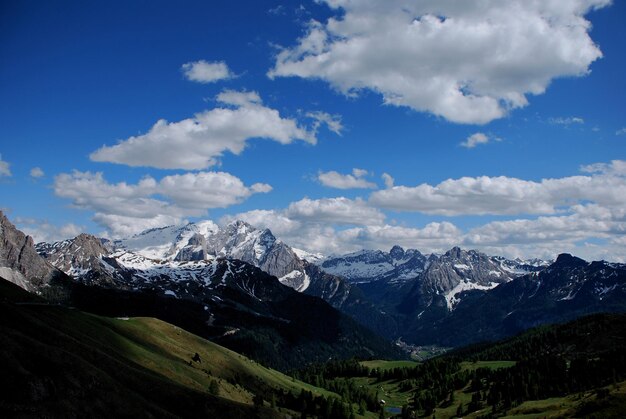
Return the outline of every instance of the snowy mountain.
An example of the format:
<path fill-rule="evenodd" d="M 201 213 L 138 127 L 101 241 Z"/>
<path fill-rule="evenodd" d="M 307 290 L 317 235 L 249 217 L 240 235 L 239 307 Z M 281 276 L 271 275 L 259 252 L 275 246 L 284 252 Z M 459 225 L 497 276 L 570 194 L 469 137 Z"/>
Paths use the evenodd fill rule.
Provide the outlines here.
<path fill-rule="evenodd" d="M 325 272 L 297 255 L 295 251 L 278 239 L 267 229 L 257 229 L 242 221 L 236 221 L 221 227 L 210 221 L 147 230 L 130 238 L 109 242 L 105 242 L 92 236 L 81 235 L 71 240 L 50 244 L 42 243 L 37 245 L 38 251 L 55 266 L 86 284 L 116 287 L 122 289 L 150 289 L 170 295 L 187 297 L 195 291 L 197 281 L 205 281 L 206 287 L 220 282 L 214 277 L 224 272 L 230 276 L 228 268 L 223 268 L 223 264 L 244 262 L 278 278 L 281 283 L 299 292 L 318 297 L 381 334 L 389 337 L 396 328 L 393 320 L 388 319 L 366 299 L 361 291 L 353 287 L 342 278 Z M 246 289 L 247 285 L 238 283 L 239 288 Z"/>
<path fill-rule="evenodd" d="M 326 272 L 343 277 L 354 283 L 362 283 L 385 279 L 390 283 L 400 283 L 417 276 L 423 271 L 426 261 L 426 257 L 416 250 L 411 249 L 405 250 L 399 246 L 394 246 L 388 253 L 380 250 L 364 250 L 337 257 L 331 257 L 319 262 L 319 266 Z"/>
<path fill-rule="evenodd" d="M 235 221 L 221 228 L 211 221 L 196 222 L 180 227 L 173 226 L 156 229 L 151 229 L 129 238 L 115 241 L 113 244 L 115 249 L 125 250 L 154 260 L 175 261 L 189 261 L 210 260 L 216 258 L 236 259 L 249 263 L 278 278 L 284 283 L 299 291 L 304 291 L 309 283 L 304 271 L 303 263 L 288 245 L 276 239 L 269 229 L 257 229 L 242 221 Z"/>

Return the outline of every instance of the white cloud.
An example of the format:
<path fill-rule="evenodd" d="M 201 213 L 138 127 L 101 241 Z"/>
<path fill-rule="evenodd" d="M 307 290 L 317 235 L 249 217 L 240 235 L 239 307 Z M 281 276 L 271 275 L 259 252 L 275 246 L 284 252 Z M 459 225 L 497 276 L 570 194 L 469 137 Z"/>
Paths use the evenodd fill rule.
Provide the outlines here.
<path fill-rule="evenodd" d="M 381 176 L 385 184 L 385 187 L 388 189 L 393 187 L 394 185 L 395 180 L 392 176 L 387 173 L 383 173 L 382 176 Z"/>
<path fill-rule="evenodd" d="M 106 181 L 101 173 L 81 172 L 75 171 L 70 174 L 61 174 L 55 177 L 54 190 L 57 196 L 70 199 L 75 207 L 96 212 L 92 219 L 109 230 L 114 237 L 140 232 L 145 229 L 166 224 L 176 224 L 182 222 L 183 218 L 189 216 L 206 216 L 207 209 L 227 207 L 242 202 L 254 193 L 270 192 L 271 186 L 264 184 L 255 184 L 250 187 L 245 186 L 241 180 L 230 174 L 222 172 L 204 172 L 167 176 L 158 181 L 151 177 L 145 177 L 134 185 L 123 182 L 113 184 Z"/>
<path fill-rule="evenodd" d="M 12 175 L 10 168 L 10 163 L 7 162 L 2 160 L 2 157 L 0 153 L 0 177 L 6 176 L 7 177 L 11 177 Z"/>
<path fill-rule="evenodd" d="M 470 135 L 465 141 L 460 143 L 461 146 L 468 148 L 473 148 L 481 144 L 486 144 L 492 141 L 501 141 L 497 138 L 492 138 L 481 132 Z"/>
<path fill-rule="evenodd" d="M 583 17 L 591 10 L 610 5 L 610 0 L 567 0 L 547 2 L 485 0 L 480 2 L 436 1 L 323 0 L 337 13 L 325 23 L 310 20 L 306 33 L 294 47 L 282 49 L 277 55 L 275 65 L 267 74 L 271 77 L 295 76 L 304 78 L 325 80 L 342 93 L 353 96 L 363 89 L 373 90 L 383 96 L 384 103 L 432 113 L 454 122 L 482 124 L 504 116 L 511 109 L 527 106 L 527 94 L 537 95 L 544 93 L 551 81 L 557 77 L 587 75 L 592 62 L 601 57 L 602 53 L 589 36 L 591 23 Z"/>
<path fill-rule="evenodd" d="M 132 166 L 146 166 L 164 169 L 185 169 L 190 170 L 203 169 L 216 164 L 219 157 L 225 152 L 240 154 L 245 148 L 249 140 L 257 138 L 269 139 L 283 144 L 287 144 L 300 140 L 313 144 L 317 141 L 316 130 L 320 123 L 326 122 L 333 131 L 337 126 L 317 118 L 312 129 L 301 126 L 296 120 L 281 117 L 277 110 L 264 106 L 257 92 L 240 92 L 227 90 L 217 95 L 217 100 L 222 106 L 196 114 L 193 118 L 186 119 L 176 122 L 159 121 L 145 134 L 131 137 L 113 146 L 104 146 L 90 155 L 92 161 L 117 163 Z"/>
<path fill-rule="evenodd" d="M 614 261 L 626 261 L 626 249 L 620 243 L 626 236 L 626 207 L 616 208 L 603 207 L 596 204 L 572 206 L 570 215 L 544 216 L 533 219 L 521 219 L 491 222 L 473 229 L 467 233 L 463 241 L 464 245 L 495 251 L 499 248 L 499 253 L 525 257 L 540 257 L 553 258 L 558 253 L 569 252 L 591 260 L 602 258 Z M 607 241 L 607 244 L 590 246 L 589 242 L 600 239 Z"/>
<path fill-rule="evenodd" d="M 220 221 L 227 222 L 237 219 L 242 219 L 257 227 L 268 228 L 279 238 L 293 247 L 326 254 L 351 252 L 364 248 L 385 249 L 397 244 L 407 247 L 419 248 L 427 252 L 447 250 L 461 241 L 461 231 L 449 222 L 427 224 L 422 228 L 414 228 L 389 225 L 382 223 L 382 214 L 378 216 L 365 215 L 352 220 L 352 225 L 360 221 L 363 225 L 341 229 L 342 219 L 348 213 L 340 211 L 319 211 L 316 207 L 319 203 L 315 201 L 303 200 L 291 204 L 287 210 L 256 210 L 225 217 Z M 302 211 L 293 209 L 302 206 L 312 206 L 314 209 Z M 329 221 L 329 214 L 334 212 L 333 220 Z M 353 201 L 358 207 L 365 204 Z M 334 199 L 349 201 L 343 197 Z M 321 203 L 322 207 L 329 202 Z"/>
<path fill-rule="evenodd" d="M 352 174 L 341 174 L 335 171 L 321 172 L 318 175 L 318 180 L 324 185 L 332 188 L 343 189 L 365 188 L 374 189 L 378 186 L 375 183 L 367 181 L 364 177 L 368 175 L 367 171 L 362 169 L 354 168 Z"/>
<path fill-rule="evenodd" d="M 620 129 L 615 132 L 615 135 L 622 135 L 626 134 L 626 127 Z"/>
<path fill-rule="evenodd" d="M 613 160 L 609 163 L 598 163 L 587 165 L 581 166 L 581 171 L 587 173 L 609 175 L 622 176 L 626 176 L 626 161 L 620 160 Z"/>
<path fill-rule="evenodd" d="M 463 232 L 450 222 L 432 222 L 421 228 L 415 228 L 389 225 L 354 228 L 338 232 L 338 237 L 345 247 L 355 250 L 362 248 L 388 249 L 395 245 L 400 245 L 406 248 L 416 248 L 424 252 L 441 252 L 449 249 L 459 243 Z"/>
<path fill-rule="evenodd" d="M 290 204 L 284 213 L 288 218 L 298 220 L 303 220 L 311 222 L 335 224 L 365 225 L 380 224 L 384 221 L 385 216 L 378 210 L 370 206 L 364 201 L 360 199 L 353 200 L 342 197 L 313 200 L 306 198 Z"/>
<path fill-rule="evenodd" d="M 85 231 L 85 227 L 71 223 L 67 223 L 60 226 L 53 224 L 46 220 L 30 218 L 17 217 L 14 221 L 18 228 L 26 234 L 32 236 L 35 243 L 42 242 L 53 242 L 75 237 Z"/>
<path fill-rule="evenodd" d="M 276 16 L 281 15 L 285 15 L 286 14 L 286 10 L 284 6 L 282 5 L 276 5 L 278 6 L 269 9 L 267 13 L 271 15 L 275 15 Z"/>
<path fill-rule="evenodd" d="M 536 257 L 552 260 L 558 253 L 569 252 L 590 260 L 605 259 L 615 261 L 626 261 L 626 210 L 622 208 L 607 208 L 592 204 L 574 206 L 568 215 L 544 216 L 533 219 L 520 219 L 490 222 L 465 232 L 450 222 L 431 222 L 420 228 L 386 224 L 368 225 L 366 219 L 361 220 L 365 224 L 347 228 L 324 221 L 322 217 L 308 219 L 297 213 L 290 213 L 286 210 L 256 210 L 225 217 L 220 221 L 225 222 L 242 219 L 258 227 L 271 229 L 274 234 L 291 246 L 325 254 L 340 254 L 362 249 L 387 249 L 397 244 L 407 248 L 415 248 L 425 253 L 434 252 L 443 252 L 457 245 L 483 251 L 489 254 L 523 258 Z M 605 240 L 606 244 L 595 245 L 591 242 Z"/>
<path fill-rule="evenodd" d="M 93 217 L 93 221 L 107 229 L 111 238 L 129 237 L 133 235 L 149 229 L 172 225 L 181 225 L 186 223 L 186 219 L 172 215 L 161 214 L 157 214 L 147 217 L 135 217 L 116 214 L 95 213 Z"/>
<path fill-rule="evenodd" d="M 314 120 L 313 129 L 316 133 L 319 127 L 324 123 L 328 129 L 338 135 L 341 135 L 344 127 L 343 127 L 340 115 L 332 115 L 325 112 L 317 111 L 312 112 L 307 112 L 306 116 Z"/>
<path fill-rule="evenodd" d="M 584 119 L 579 117 L 557 117 L 555 118 L 550 118 L 549 121 L 552 124 L 560 125 L 564 125 L 568 126 L 574 124 L 584 124 Z"/>
<path fill-rule="evenodd" d="M 222 61 L 209 62 L 202 60 L 193 62 L 189 62 L 182 65 L 181 69 L 186 79 L 192 81 L 203 83 L 212 83 L 221 80 L 227 80 L 236 76 L 231 72 L 226 63 Z"/>
<path fill-rule="evenodd" d="M 405 211 L 413 211 L 450 216 L 463 215 L 482 215 L 489 214 L 504 215 L 527 214 L 551 214 L 557 212 L 560 207 L 567 207 L 578 203 L 587 201 L 610 207 L 626 205 L 626 162 L 616 160 L 609 165 L 592 165 L 582 169 L 595 172 L 590 176 L 575 176 L 553 179 L 544 179 L 538 182 L 506 177 L 466 177 L 446 180 L 437 185 L 422 184 L 414 187 L 400 186 L 374 192 L 370 195 L 370 203 L 376 207 Z"/>
<path fill-rule="evenodd" d="M 580 170 L 590 175 L 547 179 L 537 182 L 505 177 L 489 177 L 450 179 L 436 186 L 423 185 L 413 188 L 393 186 L 390 178 L 387 190 L 372 192 L 370 202 L 339 197 L 314 200 L 306 198 L 293 203 L 283 210 L 256 210 L 226 217 L 222 221 L 243 219 L 256 226 L 269 228 L 280 238 L 290 245 L 310 251 L 321 252 L 325 254 L 351 252 L 362 248 L 387 249 L 396 244 L 426 252 L 443 252 L 456 245 L 483 251 L 489 254 L 523 258 L 536 257 L 551 259 L 563 252 L 568 252 L 590 260 L 602 259 L 626 262 L 626 161 L 615 160 L 610 162 L 582 166 Z M 386 221 L 385 213 L 370 206 L 378 200 L 399 209 L 446 215 L 481 214 L 516 215 L 511 219 L 488 220 L 483 224 L 463 230 L 450 222 L 432 222 L 418 227 L 398 225 Z"/>
<path fill-rule="evenodd" d="M 272 190 L 271 185 L 257 183 L 247 188 L 240 179 L 230 174 L 222 172 L 201 172 L 167 176 L 160 181 L 156 189 L 157 193 L 169 198 L 178 205 L 187 208 L 196 208 L 200 209 L 211 208 L 222 208 L 239 203 L 254 193 L 266 193 Z"/>
<path fill-rule="evenodd" d="M 40 178 L 46 175 L 40 167 L 33 167 L 30 171 L 30 176 L 34 178 Z"/>

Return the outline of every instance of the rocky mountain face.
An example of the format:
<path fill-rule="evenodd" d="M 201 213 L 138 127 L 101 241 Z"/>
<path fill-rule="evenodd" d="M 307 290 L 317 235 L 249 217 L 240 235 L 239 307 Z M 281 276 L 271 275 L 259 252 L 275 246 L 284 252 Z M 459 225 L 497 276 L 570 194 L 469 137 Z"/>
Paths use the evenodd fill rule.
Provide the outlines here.
<path fill-rule="evenodd" d="M 467 251 L 456 247 L 442 255 L 433 254 L 426 256 L 413 249 L 405 250 L 395 245 L 388 253 L 380 251 L 362 251 L 342 256 L 324 259 L 319 265 L 326 272 L 344 276 L 350 281 L 358 284 L 368 298 L 387 311 L 397 309 L 402 313 L 419 312 L 433 305 L 445 307 L 449 310 L 453 310 L 463 292 L 472 289 L 489 289 L 523 274 L 542 269 L 546 264 L 537 260 L 530 262 L 488 256 L 473 250 Z"/>
<path fill-rule="evenodd" d="M 38 243 L 35 247 L 36 252 L 57 268 L 73 276 L 79 275 L 85 271 L 97 267 L 101 257 L 109 254 L 110 249 L 105 246 L 106 242 L 91 235 L 85 234 L 81 234 L 75 238 L 50 244 L 46 243 Z"/>
<path fill-rule="evenodd" d="M 502 264 L 482 253 L 472 250 L 466 251 L 455 247 L 439 257 L 432 255 L 428 260 L 426 268 L 419 278 L 413 285 L 401 304 L 403 311 L 414 311 L 427 308 L 436 300 L 444 299 L 448 309 L 452 311 L 460 299 L 460 294 L 464 291 L 475 289 L 488 290 L 511 280 L 517 275 L 514 271 L 504 268 Z"/>
<path fill-rule="evenodd" d="M 487 291 L 475 290 L 467 291 L 454 310 L 436 319 L 423 317 L 417 318 L 407 330 L 407 338 L 418 343 L 433 343 L 456 346 L 486 340 L 493 340 L 518 333 L 523 330 L 543 324 L 567 321 L 588 314 L 598 312 L 626 312 L 626 265 L 599 261 L 590 263 L 567 254 L 562 254 L 548 267 L 540 271 L 520 276 Z"/>
<path fill-rule="evenodd" d="M 65 276 L 51 264 L 42 258 L 35 249 L 32 237 L 27 236 L 16 228 L 1 211 L 0 214 L 0 276 L 28 291 L 33 292 L 40 293 L 46 288 L 52 288 L 52 282 Z"/>

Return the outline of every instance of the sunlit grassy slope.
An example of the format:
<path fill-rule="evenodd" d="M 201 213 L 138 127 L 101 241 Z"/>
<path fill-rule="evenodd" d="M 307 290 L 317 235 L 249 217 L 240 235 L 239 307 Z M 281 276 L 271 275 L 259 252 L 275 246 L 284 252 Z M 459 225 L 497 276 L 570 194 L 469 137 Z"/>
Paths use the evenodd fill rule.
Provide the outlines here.
<path fill-rule="evenodd" d="M 3 280 L 0 286 L 0 371 L 0 416 L 101 417 L 107 416 L 164 417 L 271 417 L 279 415 L 268 407 L 256 408 L 252 405 L 253 396 L 270 388 L 298 393 L 303 389 L 328 396 L 329 392 L 298 381 L 167 323 L 151 318 L 114 319 L 88 314 L 75 310 L 43 304 Z M 212 395 L 209 389 L 213 380 L 217 383 L 219 397 Z M 199 354 L 199 361 L 191 361 L 195 354 Z"/>

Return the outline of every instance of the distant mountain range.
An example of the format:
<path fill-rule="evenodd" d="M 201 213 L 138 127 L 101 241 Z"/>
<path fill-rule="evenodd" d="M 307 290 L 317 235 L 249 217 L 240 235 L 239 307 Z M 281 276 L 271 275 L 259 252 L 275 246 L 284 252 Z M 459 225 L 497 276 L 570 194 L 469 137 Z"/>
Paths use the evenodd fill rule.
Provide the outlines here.
<path fill-rule="evenodd" d="M 389 251 L 365 250 L 340 256 L 324 257 L 293 248 L 275 237 L 269 229 L 258 229 L 240 220 L 220 227 L 210 220 L 186 225 L 152 229 L 126 239 L 110 241 L 83 234 L 73 239 L 54 243 L 38 243 L 36 249 L 46 262 L 38 260 L 31 254 L 28 258 L 41 273 L 57 267 L 56 275 L 65 274 L 80 286 L 127 293 L 149 293 L 172 303 L 188 301 L 198 304 L 210 332 L 204 331 L 204 336 L 234 341 L 245 334 L 238 331 L 246 327 L 240 318 L 246 317 L 293 325 L 292 318 L 304 319 L 303 313 L 318 313 L 304 308 L 312 305 L 323 311 L 316 298 L 303 299 L 304 295 L 321 299 L 388 340 L 400 339 L 410 344 L 433 344 L 454 346 L 507 336 L 539 324 L 562 321 L 593 312 L 626 310 L 625 265 L 603 262 L 589 263 L 564 254 L 554 261 L 508 259 L 454 247 L 443 254 L 423 254 L 419 251 L 395 246 Z M 29 286 L 21 276 L 12 273 L 14 282 Z M 25 238 L 13 242 L 24 247 Z M 30 290 L 40 290 L 42 286 L 34 284 Z M 11 256 L 4 265 L 10 267 Z M 231 315 L 234 307 L 238 315 Z"/>

